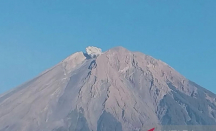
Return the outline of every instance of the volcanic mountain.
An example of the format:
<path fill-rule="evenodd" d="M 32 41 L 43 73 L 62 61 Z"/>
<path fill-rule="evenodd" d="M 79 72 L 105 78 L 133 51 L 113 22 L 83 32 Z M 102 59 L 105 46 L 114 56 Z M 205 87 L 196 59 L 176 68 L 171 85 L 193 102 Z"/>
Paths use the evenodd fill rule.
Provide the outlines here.
<path fill-rule="evenodd" d="M 137 52 L 132 52 L 122 47 L 117 47 L 101 53 L 101 49 L 94 47 L 87 47 L 86 53 L 80 52 L 73 54 L 53 67 L 40 74 L 39 76 L 0 96 L 0 131 L 146 131 L 149 129 L 154 128 L 160 125 L 216 125 L 216 95 L 187 79 L 165 63 L 150 56 Z"/>

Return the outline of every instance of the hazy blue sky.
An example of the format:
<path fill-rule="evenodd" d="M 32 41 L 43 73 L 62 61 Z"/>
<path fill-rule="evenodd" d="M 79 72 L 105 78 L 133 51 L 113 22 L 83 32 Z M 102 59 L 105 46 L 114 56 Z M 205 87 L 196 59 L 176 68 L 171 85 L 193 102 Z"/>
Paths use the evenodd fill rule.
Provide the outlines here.
<path fill-rule="evenodd" d="M 216 93 L 216 4 L 216 0 L 122 0 L 31 0 L 0 0 L 0 93 L 10 89 L 36 76 L 42 71 L 56 64 L 69 55 L 77 51 L 84 51 L 86 46 L 91 45 L 99 47 L 105 50 L 117 46 L 122 46 L 133 51 L 139 51 L 166 62 L 182 74 L 193 81 Z"/>

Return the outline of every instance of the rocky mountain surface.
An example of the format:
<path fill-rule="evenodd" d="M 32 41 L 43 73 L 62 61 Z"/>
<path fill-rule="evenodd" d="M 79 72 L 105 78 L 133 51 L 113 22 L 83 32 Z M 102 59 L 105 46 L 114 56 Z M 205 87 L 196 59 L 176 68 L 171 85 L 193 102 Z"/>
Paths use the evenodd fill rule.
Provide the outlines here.
<path fill-rule="evenodd" d="M 122 47 L 117 47 L 102 53 L 101 49 L 94 47 L 88 47 L 86 53 L 78 52 L 70 56 L 55 66 L 44 72 L 35 78 L 0 96 L 0 131 L 145 131 L 154 127 L 159 127 L 161 125 L 216 125 L 216 95 L 194 83 L 187 79 L 165 63 L 150 56 L 137 52 L 132 52 Z"/>

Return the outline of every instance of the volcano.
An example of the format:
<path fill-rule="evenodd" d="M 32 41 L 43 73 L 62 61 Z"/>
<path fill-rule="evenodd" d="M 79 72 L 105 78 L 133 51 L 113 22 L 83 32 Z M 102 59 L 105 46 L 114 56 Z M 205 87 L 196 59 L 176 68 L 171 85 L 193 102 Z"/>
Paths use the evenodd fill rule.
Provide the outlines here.
<path fill-rule="evenodd" d="M 186 78 L 171 67 L 165 63 L 152 57 L 139 52 L 132 52 L 122 47 L 115 47 L 103 53 L 98 47 L 87 47 L 86 53 L 78 52 L 73 54 L 51 68 L 43 72 L 35 78 L 0 96 L 0 131 L 146 131 L 150 129 L 159 127 L 161 125 L 216 125 L 216 95 Z"/>

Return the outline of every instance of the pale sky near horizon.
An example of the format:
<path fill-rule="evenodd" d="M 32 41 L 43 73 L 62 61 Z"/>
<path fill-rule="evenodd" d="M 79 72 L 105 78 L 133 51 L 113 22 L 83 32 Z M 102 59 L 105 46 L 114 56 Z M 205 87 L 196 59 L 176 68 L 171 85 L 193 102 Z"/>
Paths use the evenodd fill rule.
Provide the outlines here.
<path fill-rule="evenodd" d="M 178 0 L 180 1 L 168 0 L 111 0 L 107 1 L 67 0 L 62 1 L 58 0 L 0 0 L 0 94 L 23 83 L 33 78 L 43 71 L 53 66 L 72 53 L 79 51 L 84 51 L 86 47 L 90 45 L 99 47 L 105 51 L 116 46 L 122 46 L 132 51 L 138 51 L 150 55 L 167 63 L 187 78 L 215 93 L 216 93 L 216 36 L 216 0 L 210 0 L 206 1 L 202 0 Z"/>

